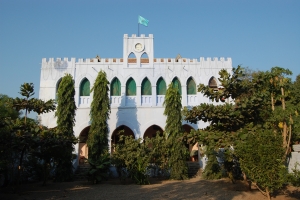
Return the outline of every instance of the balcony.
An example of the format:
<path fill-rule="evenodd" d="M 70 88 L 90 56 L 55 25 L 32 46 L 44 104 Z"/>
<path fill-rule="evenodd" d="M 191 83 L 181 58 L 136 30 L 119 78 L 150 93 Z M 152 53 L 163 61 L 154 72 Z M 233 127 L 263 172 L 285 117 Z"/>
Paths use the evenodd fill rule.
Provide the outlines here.
<path fill-rule="evenodd" d="M 90 97 L 91 96 L 80 96 L 79 99 L 79 106 L 82 107 L 90 107 L 90 102 L 91 104 Z"/>
<path fill-rule="evenodd" d="M 152 96 L 150 95 L 142 95 L 141 101 L 141 105 L 144 106 L 149 106 L 153 105 L 152 102 Z"/>

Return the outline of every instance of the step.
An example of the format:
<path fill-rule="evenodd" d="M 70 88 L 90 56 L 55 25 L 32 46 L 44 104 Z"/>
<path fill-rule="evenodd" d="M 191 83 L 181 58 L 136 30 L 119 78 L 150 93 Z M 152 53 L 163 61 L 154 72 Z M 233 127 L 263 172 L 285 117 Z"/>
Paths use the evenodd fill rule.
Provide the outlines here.
<path fill-rule="evenodd" d="M 190 177 L 194 177 L 201 176 L 202 169 L 201 171 L 200 164 L 197 162 L 187 162 L 188 166 L 188 176 Z"/>

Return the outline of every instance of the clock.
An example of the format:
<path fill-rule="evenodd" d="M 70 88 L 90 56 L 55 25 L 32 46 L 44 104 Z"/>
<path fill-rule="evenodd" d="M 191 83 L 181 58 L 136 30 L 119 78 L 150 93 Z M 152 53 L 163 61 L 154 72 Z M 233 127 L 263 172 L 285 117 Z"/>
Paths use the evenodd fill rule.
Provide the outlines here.
<path fill-rule="evenodd" d="M 135 46 L 135 50 L 138 52 L 142 51 L 144 48 L 144 46 L 140 43 L 136 43 Z"/>

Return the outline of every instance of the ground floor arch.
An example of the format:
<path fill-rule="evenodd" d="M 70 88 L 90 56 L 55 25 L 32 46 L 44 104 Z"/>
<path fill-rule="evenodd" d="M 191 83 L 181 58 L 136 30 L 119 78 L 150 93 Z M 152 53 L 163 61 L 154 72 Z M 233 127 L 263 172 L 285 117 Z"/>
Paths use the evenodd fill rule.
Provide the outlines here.
<path fill-rule="evenodd" d="M 191 145 L 187 144 L 186 147 L 188 148 L 190 155 L 190 159 L 188 160 L 193 161 L 198 161 L 199 157 L 198 159 L 198 143 L 194 144 L 196 145 Z M 184 131 L 184 132 L 188 133 L 192 132 L 190 131 L 195 129 L 194 128 L 187 124 L 184 124 L 182 127 Z"/>
<path fill-rule="evenodd" d="M 153 126 L 148 127 L 144 133 L 143 138 L 144 139 L 148 137 L 149 138 L 155 137 L 158 133 L 161 137 L 163 134 L 163 129 L 160 127 L 156 125 L 151 125 Z"/>
<path fill-rule="evenodd" d="M 85 128 L 80 132 L 79 137 L 79 164 L 83 164 L 84 162 L 88 157 L 88 150 L 87 141 L 90 128 L 90 126 L 89 126 Z"/>
<path fill-rule="evenodd" d="M 120 138 L 121 135 L 128 136 L 133 136 L 131 137 L 135 138 L 134 132 L 127 126 L 126 125 L 122 125 L 118 127 L 113 131 L 111 138 L 111 152 L 115 151 L 114 150 L 114 146 L 119 142 Z"/>

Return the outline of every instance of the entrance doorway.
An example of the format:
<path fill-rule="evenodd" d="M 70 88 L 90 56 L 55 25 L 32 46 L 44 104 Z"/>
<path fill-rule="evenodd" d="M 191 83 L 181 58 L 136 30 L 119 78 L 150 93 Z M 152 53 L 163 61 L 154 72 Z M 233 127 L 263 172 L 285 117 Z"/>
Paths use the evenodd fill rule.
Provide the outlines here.
<path fill-rule="evenodd" d="M 194 144 L 196 145 L 186 144 L 187 149 L 188 148 L 190 155 L 190 156 L 189 160 L 192 161 L 198 161 L 198 143 Z M 182 126 L 182 127 L 184 131 L 184 132 L 189 133 L 190 133 L 193 128 L 190 126 L 186 124 Z"/>
<path fill-rule="evenodd" d="M 87 142 L 89 130 L 90 130 L 90 126 L 89 126 L 85 128 L 81 131 L 81 132 L 79 136 L 79 164 L 84 164 L 85 160 L 88 159 L 88 147 L 86 142 Z"/>

